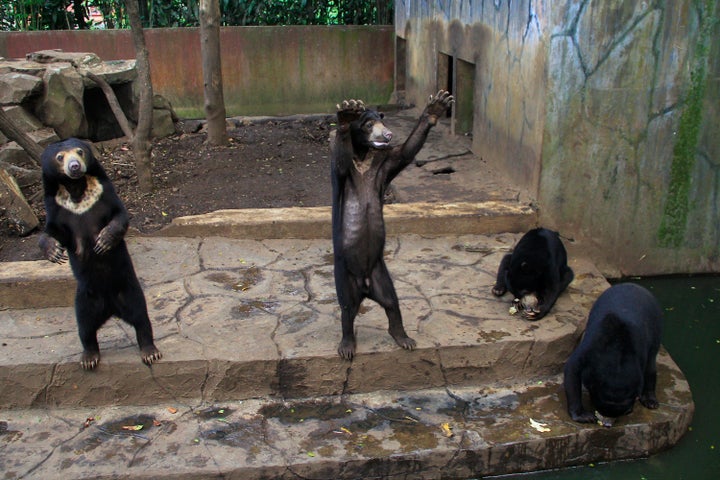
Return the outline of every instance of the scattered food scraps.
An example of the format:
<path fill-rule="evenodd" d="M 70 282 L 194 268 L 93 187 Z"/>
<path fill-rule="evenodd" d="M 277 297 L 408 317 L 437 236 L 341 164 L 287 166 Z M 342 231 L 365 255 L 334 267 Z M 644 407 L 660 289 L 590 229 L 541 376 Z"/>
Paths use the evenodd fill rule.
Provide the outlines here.
<path fill-rule="evenodd" d="M 551 430 L 552 429 L 548 428 L 546 423 L 542 423 L 534 420 L 535 419 L 530 418 L 530 425 L 535 429 L 540 432 L 550 432 Z"/>
<path fill-rule="evenodd" d="M 168 407 L 167 410 L 169 413 L 174 414 L 178 412 L 178 409 L 174 407 Z"/>
<path fill-rule="evenodd" d="M 91 423 L 95 421 L 95 418 L 93 417 L 87 417 L 84 423 L 83 428 L 87 428 L 89 427 Z"/>

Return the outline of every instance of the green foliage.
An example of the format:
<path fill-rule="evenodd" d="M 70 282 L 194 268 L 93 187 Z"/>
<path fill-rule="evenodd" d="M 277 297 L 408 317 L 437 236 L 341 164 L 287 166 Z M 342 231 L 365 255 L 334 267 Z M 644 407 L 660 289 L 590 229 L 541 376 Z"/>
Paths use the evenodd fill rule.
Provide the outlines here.
<path fill-rule="evenodd" d="M 223 26 L 258 25 L 340 25 L 363 24 L 392 24 L 394 0 L 219 0 Z M 129 28 L 125 10 L 124 0 L 3 0 L 0 6 L 0 30 L 12 31 L 98 28 Z M 199 26 L 199 0 L 137 0 L 144 27 L 153 28 Z M 104 23 L 93 23 L 88 12 L 92 9 L 103 14 Z"/>

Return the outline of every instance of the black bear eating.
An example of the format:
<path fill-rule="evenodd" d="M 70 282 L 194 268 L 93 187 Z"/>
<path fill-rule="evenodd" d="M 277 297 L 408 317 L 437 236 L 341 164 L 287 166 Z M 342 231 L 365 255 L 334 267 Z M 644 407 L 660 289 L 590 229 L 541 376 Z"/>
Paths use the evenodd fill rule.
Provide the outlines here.
<path fill-rule="evenodd" d="M 356 349 L 354 322 L 363 298 L 369 298 L 382 306 L 386 313 L 389 325 L 388 331 L 398 345 L 406 349 L 413 349 L 417 343 L 408 336 L 404 328 L 397 295 L 383 257 L 385 241 L 385 227 L 383 215 L 383 197 L 392 180 L 411 163 L 424 144 L 430 130 L 452 105 L 454 99 L 448 92 L 441 90 L 435 96 L 431 96 L 414 129 L 402 145 L 391 147 L 392 132 L 383 124 L 383 114 L 366 108 L 361 100 L 345 100 L 337 109 L 338 126 L 332 145 L 331 160 L 333 196 L 332 209 L 332 230 L 334 257 L 334 273 L 337 295 L 341 310 L 342 338 L 338 350 L 340 357 L 350 360 L 354 357 Z"/>
<path fill-rule="evenodd" d="M 496 296 L 503 296 L 508 290 L 514 295 L 515 301 L 523 317 L 529 320 L 538 320 L 547 315 L 559 296 L 573 280 L 575 274 L 567 264 L 567 254 L 558 233 L 544 228 L 537 228 L 526 232 L 511 252 L 504 256 L 498 269 L 496 282 L 491 292 Z"/>
<path fill-rule="evenodd" d="M 585 332 L 581 342 L 568 359 L 564 371 L 564 387 L 567 399 L 568 412 L 573 420 L 586 423 L 599 421 L 606 426 L 611 426 L 613 419 L 631 412 L 637 398 L 646 408 L 655 409 L 659 405 L 655 394 L 657 375 L 656 358 L 661 344 L 662 322 L 662 310 L 654 296 L 647 289 L 635 284 L 627 283 L 613 286 L 600 295 L 590 311 Z M 594 412 L 585 409 L 582 403 L 582 385 L 587 388 L 592 404 L 602 418 L 598 418 Z"/>
<path fill-rule="evenodd" d="M 129 222 L 128 214 L 107 175 L 87 144 L 73 137 L 47 146 L 41 157 L 46 217 L 45 231 L 40 238 L 40 248 L 47 259 L 56 263 L 64 263 L 68 258 L 77 283 L 75 306 L 77 324 L 82 347 L 81 366 L 88 370 L 94 369 L 101 360 L 96 331 L 114 314 L 134 327 L 143 362 L 149 365 L 161 358 L 161 354 L 154 344 L 152 327 L 148 316 L 145 297 L 136 275 L 124 238 Z"/>

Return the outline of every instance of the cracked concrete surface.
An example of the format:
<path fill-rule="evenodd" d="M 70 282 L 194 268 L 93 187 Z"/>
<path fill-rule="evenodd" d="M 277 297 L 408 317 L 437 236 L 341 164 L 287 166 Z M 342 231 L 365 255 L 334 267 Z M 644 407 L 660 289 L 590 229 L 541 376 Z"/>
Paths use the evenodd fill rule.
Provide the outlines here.
<path fill-rule="evenodd" d="M 357 321 L 358 355 L 352 364 L 341 361 L 335 352 L 340 338 L 339 313 L 334 291 L 331 246 L 326 240 L 277 239 L 260 241 L 219 238 L 130 238 L 130 250 L 145 291 L 157 343 L 165 358 L 149 370 L 139 360 L 133 329 L 113 318 L 99 332 L 102 359 L 98 371 L 89 374 L 77 368 L 80 349 L 72 306 L 0 311 L 0 334 L 5 339 L 0 376 L 5 387 L 0 394 L 1 407 L 146 404 L 177 399 L 215 401 L 269 395 L 292 397 L 364 392 L 380 389 L 417 388 L 475 384 L 557 372 L 572 348 L 584 324 L 583 300 L 589 289 L 571 286 L 569 293 L 561 297 L 552 315 L 537 323 L 508 315 L 509 298 L 497 299 L 489 293 L 499 260 L 516 243 L 517 234 L 432 237 L 405 235 L 388 239 L 385 256 L 393 276 L 408 332 L 419 344 L 414 352 L 400 351 L 386 332 L 387 322 L 383 309 L 367 300 Z M 602 289 L 606 281 L 588 262 L 574 265 L 578 278 L 595 284 L 588 291 Z M 67 276 L 60 287 L 73 288 Z M 32 262 L 38 268 L 44 268 L 48 262 Z"/>
<path fill-rule="evenodd" d="M 284 401 L 265 398 L 212 404 L 175 402 L 161 403 L 151 407 L 110 406 L 82 409 L 24 410 L 12 412 L 12 418 L 0 433 L 0 465 L 7 478 L 282 478 L 466 478 L 590 463 L 599 459 L 622 459 L 668 447 L 680 438 L 690 417 L 688 387 L 667 355 L 660 355 L 660 409 L 652 411 L 641 408 L 611 429 L 574 423 L 566 416 L 560 377 L 552 376 L 530 382 L 517 382 L 512 386 L 492 385 L 400 392 L 384 392 Z"/>
<path fill-rule="evenodd" d="M 498 262 L 521 234 L 490 235 L 390 236 L 385 255 L 397 287 L 408 333 L 418 341 L 418 349 L 410 353 L 397 347 L 387 333 L 384 311 L 372 302 L 365 302 L 358 320 L 358 356 L 351 362 L 341 361 L 336 352 L 340 331 L 332 274 L 331 246 L 329 240 L 131 237 L 128 244 L 147 297 L 158 345 L 165 357 L 150 368 L 141 363 L 132 330 L 113 318 L 100 332 L 102 360 L 96 372 L 84 372 L 78 365 L 80 349 L 71 306 L 0 311 L 0 335 L 3 339 L 0 369 L 0 468 L 7 478 L 321 478 L 458 478 L 526 471 L 647 455 L 675 444 L 692 418 L 693 403 L 687 382 L 668 354 L 661 353 L 659 383 L 660 409 L 652 411 L 639 407 L 612 429 L 574 423 L 567 417 L 559 372 L 582 331 L 587 310 L 607 284 L 593 264 L 569 250 L 576 278 L 548 316 L 534 323 L 509 314 L 510 297 L 494 298 L 490 292 Z M 49 268 L 56 287 L 73 288 L 69 276 L 47 263 L 22 265 L 27 269 Z"/>

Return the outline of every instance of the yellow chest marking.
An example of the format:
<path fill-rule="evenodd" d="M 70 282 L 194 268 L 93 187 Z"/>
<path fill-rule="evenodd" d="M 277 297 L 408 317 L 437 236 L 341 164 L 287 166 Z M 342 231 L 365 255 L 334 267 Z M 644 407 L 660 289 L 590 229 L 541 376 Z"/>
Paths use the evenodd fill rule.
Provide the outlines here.
<path fill-rule="evenodd" d="M 362 175 L 371 167 L 374 160 L 375 152 L 371 150 L 366 155 L 365 159 L 361 161 L 357 157 L 353 157 L 353 164 L 356 170 Z"/>
<path fill-rule="evenodd" d="M 100 198 L 103 192 L 103 187 L 96 177 L 87 176 L 87 186 L 85 192 L 78 202 L 73 201 L 69 193 L 65 187 L 60 185 L 57 193 L 55 197 L 56 203 L 61 207 L 75 214 L 79 215 L 84 213 L 91 209 Z"/>

